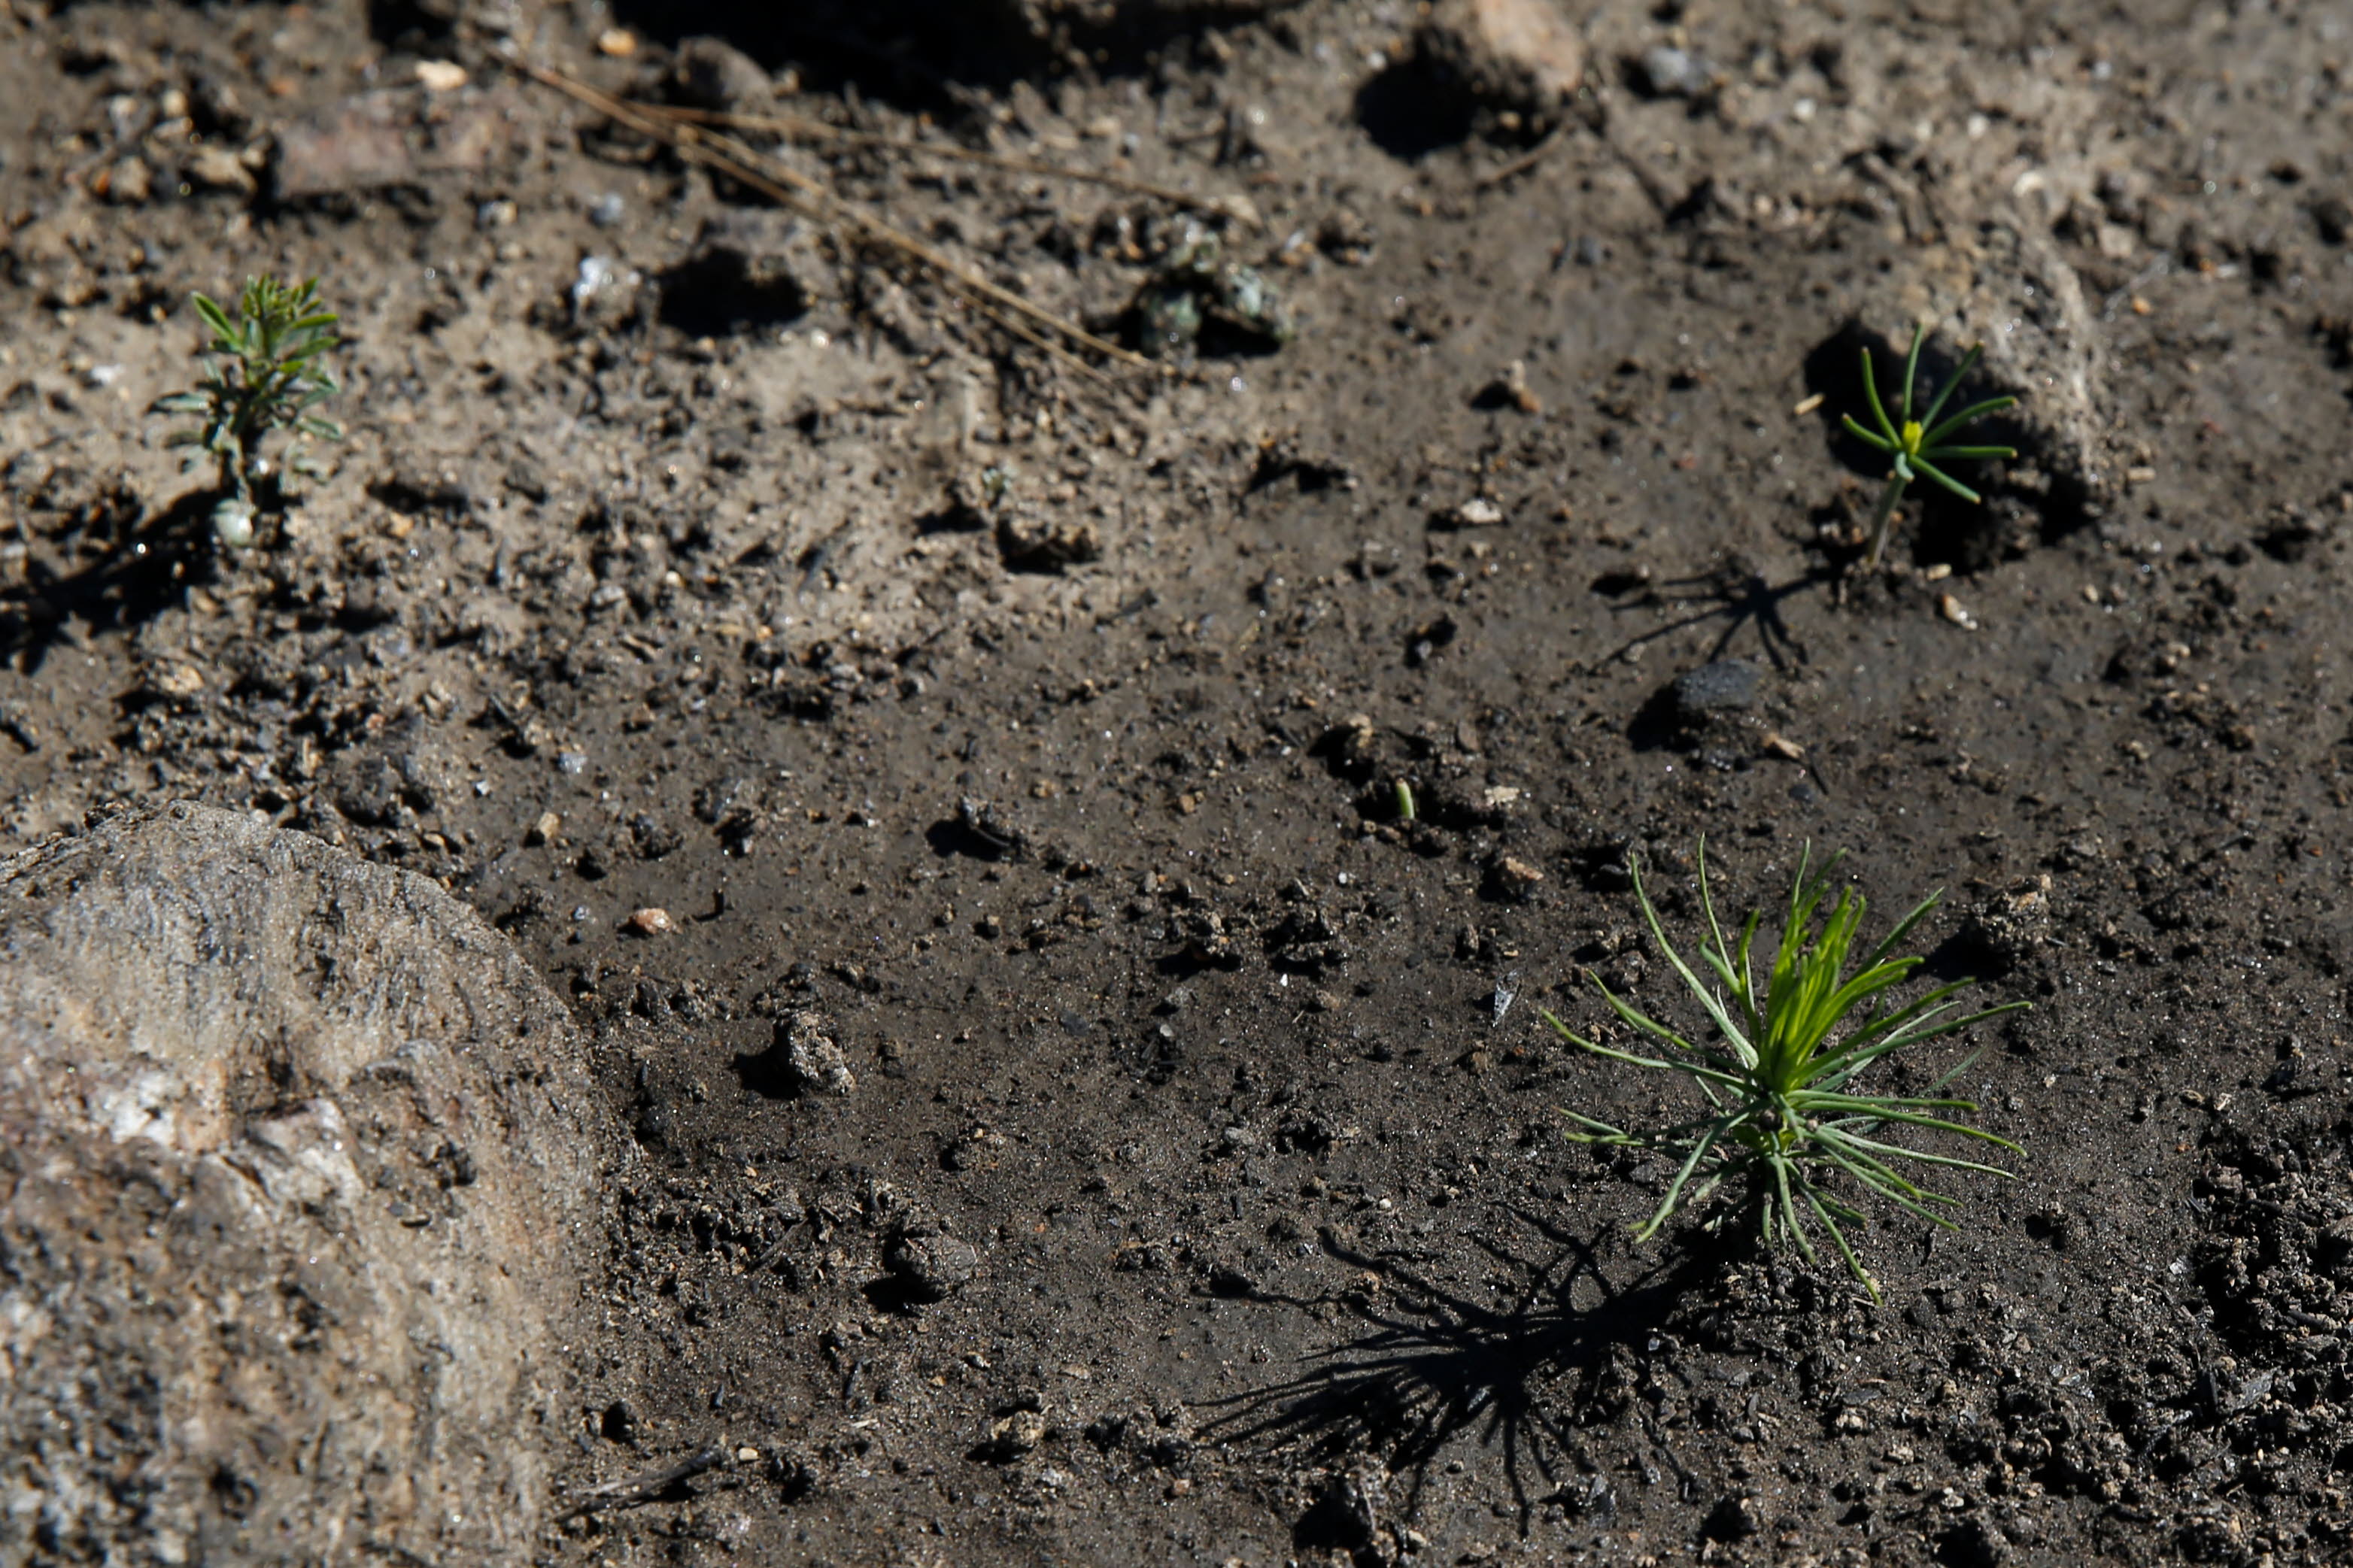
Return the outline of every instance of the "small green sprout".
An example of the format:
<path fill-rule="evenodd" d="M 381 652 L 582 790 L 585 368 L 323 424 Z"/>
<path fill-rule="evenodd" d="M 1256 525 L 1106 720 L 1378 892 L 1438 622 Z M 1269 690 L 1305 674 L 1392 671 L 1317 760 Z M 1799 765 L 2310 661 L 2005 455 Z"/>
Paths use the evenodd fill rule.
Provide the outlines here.
<path fill-rule="evenodd" d="M 1395 796 L 1398 814 L 1400 819 L 1410 822 L 1416 819 L 1417 812 L 1416 800 L 1409 783 L 1401 778 L 1395 781 Z"/>
<path fill-rule="evenodd" d="M 1680 1074 L 1696 1084 L 1710 1108 L 1695 1119 L 1655 1132 L 1631 1132 L 1571 1111 L 1575 1141 L 1668 1153 L 1681 1162 L 1660 1205 L 1635 1235 L 1647 1241 L 1681 1208 L 1704 1202 L 1726 1183 L 1742 1184 L 1767 1247 L 1792 1243 L 1810 1262 L 1816 1256 L 1805 1231 L 1807 1215 L 1818 1222 L 1875 1302 L 1880 1294 L 1841 1226 L 1868 1218 L 1832 1188 L 1841 1178 L 1942 1227 L 1955 1228 L 1939 1209 L 1957 1201 L 1923 1189 L 1897 1169 L 1898 1160 L 2010 1176 L 1995 1165 L 1897 1146 L 1875 1135 L 1891 1123 L 1958 1133 L 2018 1152 L 2018 1146 L 1990 1132 L 1954 1121 L 1946 1113 L 1975 1110 L 1975 1104 L 1936 1093 L 1974 1060 L 1968 1058 L 1919 1096 L 1873 1094 L 1851 1087 L 1859 1073 L 1884 1056 L 2025 1006 L 2022 1001 L 1952 1017 L 1967 979 L 1935 989 L 1899 1008 L 1883 998 L 1924 960 L 1890 955 L 1942 898 L 1938 892 L 1920 902 L 1847 974 L 1866 901 L 1845 889 L 1816 929 L 1837 857 L 1817 877 L 1802 854 L 1770 971 L 1760 992 L 1750 960 L 1763 912 L 1750 913 L 1736 949 L 1727 945 L 1711 899 L 1702 839 L 1698 884 L 1712 941 L 1701 953 L 1731 997 L 1727 1004 L 1671 945 L 1630 853 L 1635 892 L 1660 949 L 1704 1008 L 1719 1041 L 1704 1047 L 1637 1011 L 1594 981 L 1620 1019 L 1681 1054 L 1664 1060 L 1610 1048 L 1580 1037 L 1549 1012 L 1543 1016 L 1570 1043 L 1606 1058 Z"/>
<path fill-rule="evenodd" d="M 1954 459 L 2011 458 L 2015 448 L 1998 446 L 1953 446 L 1946 442 L 1977 419 L 2015 405 L 2018 399 L 2006 395 L 1982 400 L 1939 422 L 1939 413 L 1981 356 L 1982 345 L 1971 346 L 1946 384 L 1916 421 L 1913 416 L 1914 394 L 1926 328 L 1916 326 L 1905 367 L 1900 420 L 1891 420 L 1881 399 L 1869 346 L 1862 348 L 1863 386 L 1878 429 L 1868 429 L 1849 415 L 1841 418 L 1846 432 L 1893 457 L 1893 468 L 1878 500 L 1867 564 L 1875 568 L 1882 560 L 1895 508 L 1911 479 L 1923 475 L 1974 505 L 1983 498 L 1940 470 L 1935 464 Z"/>
<path fill-rule="evenodd" d="M 336 314 L 318 309 L 316 278 L 292 287 L 268 277 L 248 279 L 234 320 L 213 300 L 198 292 L 191 302 L 211 335 L 200 353 L 206 360 L 199 387 L 168 395 L 153 404 L 153 412 L 197 416 L 200 423 L 171 433 L 168 445 L 197 448 L 216 459 L 221 500 L 214 510 L 215 533 L 224 546 L 242 547 L 253 538 L 253 484 L 269 476 L 269 463 L 260 449 L 264 436 L 276 427 L 293 432 L 285 461 L 294 471 L 315 474 L 321 470 L 301 453 L 303 439 L 341 440 L 342 427 L 311 411 L 342 390 L 323 357 L 340 343 Z"/>

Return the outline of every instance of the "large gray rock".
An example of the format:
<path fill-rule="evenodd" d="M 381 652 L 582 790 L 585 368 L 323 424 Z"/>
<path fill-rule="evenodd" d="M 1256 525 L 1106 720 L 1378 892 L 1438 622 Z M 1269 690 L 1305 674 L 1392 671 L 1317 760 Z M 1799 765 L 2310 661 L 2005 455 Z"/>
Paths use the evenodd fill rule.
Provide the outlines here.
<path fill-rule="evenodd" d="M 599 1173 L 618 1151 L 588 1079 L 569 1016 L 502 939 L 435 884 L 234 814 L 179 804 L 126 813 L 0 863 L 0 1562 L 521 1563 L 531 1556 L 568 1405 L 567 1329 L 597 1237 Z"/>

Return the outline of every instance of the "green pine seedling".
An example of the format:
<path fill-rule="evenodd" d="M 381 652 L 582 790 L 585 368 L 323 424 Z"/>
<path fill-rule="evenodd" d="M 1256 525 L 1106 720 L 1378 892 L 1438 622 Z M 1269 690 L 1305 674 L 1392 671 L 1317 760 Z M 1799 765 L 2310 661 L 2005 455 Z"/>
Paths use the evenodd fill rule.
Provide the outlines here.
<path fill-rule="evenodd" d="M 211 335 L 202 350 L 206 369 L 199 387 L 158 399 L 153 412 L 197 416 L 198 424 L 172 432 L 166 444 L 195 448 L 214 458 L 222 499 L 213 512 L 216 535 L 232 548 L 250 542 L 253 532 L 253 485 L 269 472 L 261 442 L 272 428 L 291 431 L 286 466 L 301 473 L 320 471 L 301 452 L 303 439 L 341 440 L 344 432 L 335 422 L 311 412 L 342 389 L 323 359 L 342 340 L 334 330 L 339 316 L 318 308 L 316 278 L 292 287 L 268 277 L 248 279 L 234 321 L 217 302 L 199 292 L 191 302 Z"/>
<path fill-rule="evenodd" d="M 1900 420 L 1891 420 L 1878 392 L 1870 347 L 1862 349 L 1862 383 L 1877 430 L 1867 428 L 1849 415 L 1841 417 L 1846 432 L 1893 457 L 1893 468 L 1878 501 L 1866 565 L 1875 568 L 1882 560 L 1895 509 L 1912 479 L 1924 476 L 1974 505 L 1983 499 L 1935 465 L 1952 459 L 2010 458 L 2016 451 L 2010 447 L 1949 445 L 1949 439 L 1977 419 L 2015 405 L 2018 399 L 2007 395 L 1982 400 L 1939 422 L 1939 413 L 1981 356 L 1982 345 L 1971 346 L 1951 377 L 1916 421 L 1913 418 L 1915 387 L 1926 328 L 1916 327 L 1905 366 Z"/>
<path fill-rule="evenodd" d="M 1926 1190 L 1902 1173 L 1901 1161 L 2009 1176 L 1991 1164 L 1898 1146 L 1880 1135 L 1892 1125 L 1957 1133 L 2020 1152 L 2010 1141 L 1949 1118 L 1976 1105 L 1936 1094 L 1975 1058 L 1967 1058 L 1919 1096 L 1875 1095 L 1854 1087 L 1856 1078 L 1881 1058 L 2028 1005 L 2013 1003 L 1956 1017 L 1954 998 L 1970 981 L 1944 985 L 1898 1007 L 1886 995 L 1924 960 L 1890 956 L 1942 898 L 1932 893 L 1848 972 L 1866 900 L 1846 889 L 1817 925 L 1838 858 L 1815 876 L 1802 855 L 1771 966 L 1760 990 L 1750 957 L 1763 911 L 1749 914 L 1736 948 L 1727 945 L 1710 896 L 1702 839 L 1698 884 L 1711 939 L 1700 951 L 1730 1000 L 1710 988 L 1670 943 L 1642 883 L 1639 860 L 1629 855 L 1637 898 L 1662 952 L 1702 1005 L 1717 1038 L 1712 1046 L 1694 1043 L 1595 984 L 1620 1019 L 1676 1052 L 1664 1059 L 1613 1049 L 1582 1038 L 1547 1011 L 1545 1019 L 1572 1044 L 1603 1058 L 1681 1075 L 1698 1087 L 1709 1109 L 1694 1119 L 1654 1132 L 1630 1131 L 1569 1110 L 1575 1141 L 1666 1153 L 1681 1163 L 1659 1206 L 1635 1235 L 1646 1241 L 1682 1208 L 1703 1203 L 1723 1186 L 1745 1187 L 1747 1205 L 1769 1247 L 1791 1243 L 1810 1262 L 1810 1222 L 1817 1222 L 1875 1302 L 1880 1294 L 1842 1227 L 1869 1221 L 1838 1189 L 1844 1183 L 1947 1229 L 1957 1200 Z"/>

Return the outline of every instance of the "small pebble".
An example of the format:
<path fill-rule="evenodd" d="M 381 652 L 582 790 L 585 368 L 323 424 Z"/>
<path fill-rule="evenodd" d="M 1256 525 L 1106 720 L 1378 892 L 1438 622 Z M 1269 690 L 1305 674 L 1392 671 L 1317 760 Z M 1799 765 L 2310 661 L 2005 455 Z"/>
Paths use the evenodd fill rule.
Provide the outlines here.
<path fill-rule="evenodd" d="M 615 227 L 623 222 L 627 215 L 626 199 L 617 193 L 607 193 L 596 199 L 589 208 L 588 216 L 592 224 L 604 228 Z"/>
<path fill-rule="evenodd" d="M 1699 667 L 1677 678 L 1672 688 L 1676 710 L 1685 719 L 1696 719 L 1718 713 L 1746 710 L 1755 704 L 1761 691 L 1762 673 L 1757 665 L 1742 659 L 1726 659 Z"/>
<path fill-rule="evenodd" d="M 657 907 L 646 907 L 633 911 L 625 923 L 628 928 L 645 937 L 670 933 L 677 928 L 666 910 Z"/>
<path fill-rule="evenodd" d="M 1542 870 L 1514 857 L 1506 855 L 1498 862 L 1499 868 L 1505 878 L 1514 882 L 1525 885 L 1539 883 L 1545 879 Z"/>
<path fill-rule="evenodd" d="M 1655 96 L 1691 96 L 1702 91 L 1707 86 L 1707 72 L 1701 61 L 1689 51 L 1662 46 L 1649 49 L 1641 58 L 1641 68 L 1650 92 Z"/>
<path fill-rule="evenodd" d="M 813 1009 L 800 1009 L 786 1016 L 781 1027 L 786 1068 L 796 1089 L 805 1095 L 846 1096 L 855 1091 L 858 1083 L 839 1044 L 833 1038 L 828 1020 Z"/>
<path fill-rule="evenodd" d="M 163 667 L 151 677 L 150 684 L 156 690 L 169 697 L 182 699 L 195 697 L 206 688 L 206 679 L 201 670 L 192 665 L 175 664 Z"/>

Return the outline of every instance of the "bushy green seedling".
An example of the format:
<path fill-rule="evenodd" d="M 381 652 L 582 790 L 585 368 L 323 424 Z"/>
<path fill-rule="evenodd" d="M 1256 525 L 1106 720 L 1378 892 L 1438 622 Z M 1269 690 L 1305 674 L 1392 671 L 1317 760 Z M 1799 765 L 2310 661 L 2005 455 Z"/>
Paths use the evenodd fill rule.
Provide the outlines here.
<path fill-rule="evenodd" d="M 155 412 L 197 416 L 198 424 L 172 432 L 167 444 L 195 448 L 216 461 L 221 499 L 213 514 L 216 535 L 225 546 L 238 547 L 252 542 L 254 525 L 253 487 L 269 472 L 261 443 L 273 428 L 291 431 L 285 464 L 298 472 L 316 472 L 301 449 L 305 437 L 339 441 L 343 434 L 337 423 L 311 412 L 342 389 L 323 359 L 342 341 L 334 329 L 339 316 L 318 308 L 316 279 L 290 286 L 267 277 L 248 279 L 234 321 L 218 303 L 198 292 L 191 302 L 208 331 L 203 379 L 197 388 L 165 396 L 153 405 Z"/>
<path fill-rule="evenodd" d="M 1904 371 L 1900 420 L 1891 420 L 1880 396 L 1869 346 L 1861 349 L 1863 386 L 1877 429 L 1867 428 L 1851 416 L 1841 416 L 1846 432 L 1892 457 L 1894 464 L 1875 510 L 1867 564 L 1875 568 L 1883 557 L 1894 510 L 1912 479 L 1924 476 L 1975 505 L 1983 498 L 1942 471 L 1936 464 L 1955 459 L 2008 458 L 2017 455 L 2010 447 L 1952 445 L 1947 442 L 1975 420 L 2015 405 L 2018 399 L 2007 395 L 1985 399 L 1939 421 L 1945 405 L 1982 355 L 1982 345 L 1973 346 L 1918 420 L 1913 418 L 1915 390 L 1925 329 L 1916 326 Z"/>
<path fill-rule="evenodd" d="M 1681 1163 L 1659 1206 L 1635 1235 L 1647 1240 L 1682 1208 L 1703 1203 L 1725 1184 L 1745 1188 L 1746 1205 L 1717 1214 L 1753 1216 L 1768 1247 L 1792 1243 L 1810 1261 L 1815 1256 L 1807 1227 L 1816 1221 L 1875 1301 L 1879 1292 L 1842 1227 L 1868 1219 L 1839 1189 L 1875 1195 L 1947 1229 L 1956 1200 L 1923 1189 L 1898 1168 L 1904 1161 L 2009 1176 L 1995 1165 L 1898 1146 L 1880 1135 L 1893 1125 L 1956 1133 L 2019 1152 L 2007 1139 L 1949 1119 L 1977 1107 L 1936 1093 L 1969 1064 L 1967 1058 L 1919 1096 L 1873 1094 L 1853 1087 L 1859 1074 L 1883 1057 L 2027 1005 L 2013 1003 L 1956 1017 L 1953 997 L 1971 982 L 1945 984 L 1899 1007 L 1887 995 L 1924 960 L 1893 953 L 1942 898 L 1932 893 L 1848 971 L 1866 907 L 1863 898 L 1844 888 L 1818 924 L 1837 858 L 1816 876 L 1802 854 L 1771 965 L 1760 990 L 1751 959 L 1763 911 L 1750 913 L 1736 947 L 1727 945 L 1710 895 L 1702 840 L 1698 884 L 1710 935 L 1700 952 L 1730 1001 L 1704 982 L 1670 943 L 1630 853 L 1635 893 L 1662 953 L 1698 999 L 1715 1030 L 1715 1043 L 1698 1045 L 1596 984 L 1620 1018 L 1677 1053 L 1661 1059 L 1608 1047 L 1579 1037 L 1549 1012 L 1543 1016 L 1567 1040 L 1599 1057 L 1683 1076 L 1699 1089 L 1709 1109 L 1695 1119 L 1656 1131 L 1629 1131 L 1570 1110 L 1576 1141 L 1666 1153 Z"/>

